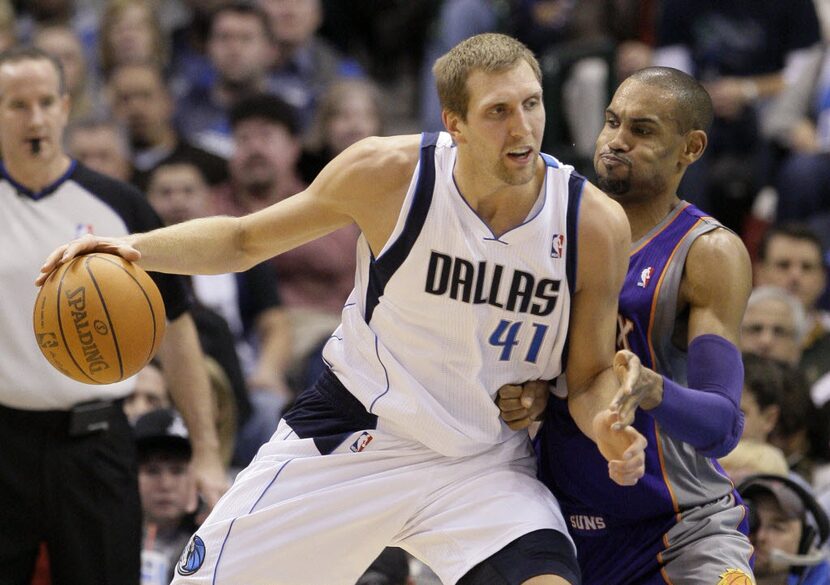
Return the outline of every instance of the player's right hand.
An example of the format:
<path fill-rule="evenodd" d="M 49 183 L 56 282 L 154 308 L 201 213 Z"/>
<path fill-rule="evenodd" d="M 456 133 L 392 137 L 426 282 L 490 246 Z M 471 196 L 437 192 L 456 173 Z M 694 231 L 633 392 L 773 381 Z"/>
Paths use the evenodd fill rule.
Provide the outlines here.
<path fill-rule="evenodd" d="M 35 286 L 41 286 L 46 280 L 49 274 L 62 264 L 77 256 L 94 252 L 100 252 L 118 255 L 132 262 L 137 261 L 141 256 L 140 252 L 133 247 L 126 238 L 115 238 L 101 237 L 90 234 L 85 235 L 55 249 L 47 258 L 40 270 L 40 274 L 35 281 Z"/>
<path fill-rule="evenodd" d="M 499 408 L 501 417 L 512 430 L 521 430 L 540 420 L 545 410 L 549 395 L 549 382 L 540 380 L 526 382 L 521 385 L 504 385 L 499 389 L 496 402 Z"/>
<path fill-rule="evenodd" d="M 597 445 L 602 455 L 609 463 L 609 477 L 617 484 L 623 486 L 634 486 L 645 473 L 645 450 L 647 446 L 647 441 L 643 435 L 630 425 L 625 425 L 618 429 L 619 413 L 606 408 L 597 414 L 593 421 L 593 429 Z"/>

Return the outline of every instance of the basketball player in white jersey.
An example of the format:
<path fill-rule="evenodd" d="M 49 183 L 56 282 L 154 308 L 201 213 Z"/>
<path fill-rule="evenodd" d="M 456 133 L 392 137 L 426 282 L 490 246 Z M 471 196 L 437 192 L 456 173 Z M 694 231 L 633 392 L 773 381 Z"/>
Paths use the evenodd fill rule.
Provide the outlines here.
<path fill-rule="evenodd" d="M 328 369 L 285 416 L 278 429 L 191 540 L 177 567 L 176 585 L 351 585 L 385 546 L 399 546 L 430 565 L 445 584 L 579 584 L 579 567 L 556 500 L 535 478 L 535 463 L 526 432 L 513 432 L 501 419 L 493 400 L 500 385 L 565 374 L 574 419 L 608 459 L 609 474 L 618 484 L 634 485 L 644 471 L 645 438 L 630 427 L 614 430 L 616 415 L 603 408 L 621 386 L 611 369 L 618 294 L 626 271 L 630 231 L 621 208 L 568 167 L 539 152 L 545 120 L 539 64 L 525 46 L 504 35 L 484 34 L 465 40 L 436 62 L 435 70 L 447 133 L 362 140 L 338 156 L 305 191 L 250 216 L 205 218 L 126 238 L 86 237 L 61 247 L 46 260 L 40 281 L 63 260 L 94 250 L 118 253 L 152 271 L 193 274 L 238 271 L 355 221 L 361 229 L 355 288 L 343 310 L 342 322 L 323 351 Z"/>

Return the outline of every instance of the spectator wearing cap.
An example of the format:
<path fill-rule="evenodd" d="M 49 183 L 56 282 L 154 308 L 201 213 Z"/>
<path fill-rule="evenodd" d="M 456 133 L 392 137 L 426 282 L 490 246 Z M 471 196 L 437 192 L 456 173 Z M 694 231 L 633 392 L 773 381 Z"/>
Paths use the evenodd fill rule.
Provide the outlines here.
<path fill-rule="evenodd" d="M 260 210 L 302 191 L 306 186 L 299 177 L 297 165 L 302 147 L 295 110 L 280 98 L 266 93 L 241 99 L 229 112 L 235 146 L 229 165 L 231 184 L 230 189 L 218 195 L 216 212 L 228 215 L 239 216 Z M 279 292 L 291 323 L 293 346 L 291 360 L 293 369 L 299 368 L 301 360 L 324 338 L 328 337 L 339 324 L 341 310 L 354 285 L 355 259 L 354 253 L 358 234 L 356 226 L 352 224 L 276 257 L 271 260 L 276 269 L 279 281 Z"/>
<path fill-rule="evenodd" d="M 748 478 L 737 488 L 751 510 L 750 539 L 756 550 L 754 572 L 758 585 L 825 585 L 830 582 L 830 564 L 825 556 L 817 551 L 827 538 L 828 521 L 825 513 L 812 496 L 808 487 L 788 477 L 769 475 L 757 475 Z"/>
<path fill-rule="evenodd" d="M 166 585 L 172 578 L 175 565 L 190 537 L 196 528 L 192 509 L 193 478 L 190 467 L 192 451 L 187 429 L 181 416 L 173 409 L 166 408 L 151 411 L 138 418 L 134 428 L 138 461 L 139 490 L 143 516 L 142 585 Z"/>

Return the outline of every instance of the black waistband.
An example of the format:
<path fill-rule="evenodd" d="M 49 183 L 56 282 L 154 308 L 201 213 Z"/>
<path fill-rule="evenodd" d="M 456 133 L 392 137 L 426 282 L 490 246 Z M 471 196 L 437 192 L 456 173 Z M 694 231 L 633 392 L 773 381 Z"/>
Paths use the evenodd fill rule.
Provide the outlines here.
<path fill-rule="evenodd" d="M 357 418 L 374 417 L 366 409 L 362 403 L 348 390 L 331 370 L 326 368 L 314 384 L 314 388 L 323 396 L 335 407 L 351 417 Z"/>
<path fill-rule="evenodd" d="M 94 403 L 100 404 L 102 408 L 109 406 L 113 412 L 123 407 L 124 399 L 120 399 L 93 401 L 80 403 L 67 410 L 30 410 L 13 408 L 0 404 L 0 420 L 4 423 L 12 423 L 24 426 L 48 429 L 66 430 L 73 413 L 77 408 Z"/>

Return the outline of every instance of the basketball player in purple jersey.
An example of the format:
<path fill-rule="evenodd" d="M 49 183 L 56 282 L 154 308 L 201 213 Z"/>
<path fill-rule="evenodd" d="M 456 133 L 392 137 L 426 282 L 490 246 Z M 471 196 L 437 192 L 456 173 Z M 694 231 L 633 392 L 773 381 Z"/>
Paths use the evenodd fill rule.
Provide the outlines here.
<path fill-rule="evenodd" d="M 617 395 L 612 404 L 623 423 L 629 423 L 647 438 L 646 475 L 636 486 L 622 488 L 607 480 L 607 462 L 573 422 L 562 390 L 553 390 L 537 440 L 540 477 L 558 498 L 577 549 L 584 585 L 715 585 L 723 583 L 752 583 L 745 509 L 716 459 L 732 450 L 742 433 L 743 417 L 739 407 L 743 380 L 742 359 L 738 349 L 739 327 L 751 286 L 750 259 L 739 238 L 700 210 L 678 198 L 676 190 L 687 167 L 701 156 L 707 144 L 706 129 L 712 121 L 711 99 L 699 83 L 681 71 L 653 66 L 635 73 L 621 84 L 606 111 L 605 124 L 597 142 L 594 163 L 600 187 L 623 206 L 633 231 L 630 263 L 619 302 L 617 373 L 640 369 L 638 383 L 630 393 Z M 516 427 L 528 423 L 529 412 L 521 404 L 522 392 L 528 402 L 535 390 L 529 385 L 503 388 L 500 407 Z M 539 410 L 539 399 L 530 408 Z"/>

